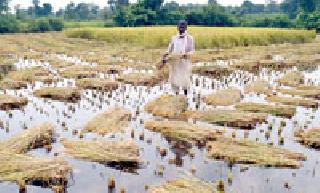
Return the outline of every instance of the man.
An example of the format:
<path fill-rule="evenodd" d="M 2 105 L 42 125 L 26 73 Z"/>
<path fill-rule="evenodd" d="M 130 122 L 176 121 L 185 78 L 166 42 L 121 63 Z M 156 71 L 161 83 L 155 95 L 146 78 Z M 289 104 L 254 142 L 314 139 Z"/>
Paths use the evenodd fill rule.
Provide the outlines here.
<path fill-rule="evenodd" d="M 163 57 L 163 63 L 165 64 L 168 60 L 168 56 L 171 55 L 170 57 L 171 59 L 169 63 L 169 82 L 171 83 L 173 91 L 178 95 L 179 94 L 179 90 L 181 87 L 184 91 L 184 94 L 187 95 L 190 84 L 190 80 L 192 73 L 192 64 L 190 58 L 194 51 L 194 44 L 193 37 L 187 33 L 187 22 L 184 20 L 180 20 L 177 26 L 178 34 L 172 37 L 171 41 L 166 52 Z"/>

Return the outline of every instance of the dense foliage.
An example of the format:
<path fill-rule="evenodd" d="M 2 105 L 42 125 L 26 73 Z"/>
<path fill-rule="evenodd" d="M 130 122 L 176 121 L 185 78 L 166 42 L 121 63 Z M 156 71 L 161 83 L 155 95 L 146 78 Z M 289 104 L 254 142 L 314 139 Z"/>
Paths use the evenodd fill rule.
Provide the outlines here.
<path fill-rule="evenodd" d="M 63 29 L 64 25 L 62 20 L 55 18 L 39 18 L 35 20 L 35 22 L 30 23 L 28 31 L 33 32 L 38 32 L 55 31 L 60 31 Z"/>
<path fill-rule="evenodd" d="M 180 19 L 186 19 L 190 25 L 213 26 L 231 26 L 254 27 L 296 28 L 320 29 L 319 15 L 320 11 L 320 1 L 316 0 L 284 0 L 280 3 L 274 0 L 267 0 L 265 4 L 254 4 L 249 0 L 245 0 L 241 6 L 229 6 L 225 7 L 218 4 L 216 0 L 208 0 L 208 4 L 194 4 L 180 5 L 173 1 L 164 3 L 164 0 L 139 0 L 135 3 L 130 3 L 129 0 L 107 0 L 108 6 L 103 8 L 91 3 L 81 3 L 77 4 L 70 2 L 66 7 L 54 12 L 51 3 L 44 3 L 40 5 L 39 0 L 32 0 L 33 5 L 27 8 L 22 8 L 18 5 L 14 6 L 13 14 L 9 14 L 9 8 L 8 4 L 10 0 L 0 0 L 0 33 L 21 32 L 41 32 L 53 30 L 58 31 L 63 29 L 65 23 L 67 28 L 88 26 L 95 27 L 106 27 L 123 26 L 128 27 L 158 25 L 175 25 Z"/>
<path fill-rule="evenodd" d="M 4 16 L 0 16 L 0 33 L 10 33 L 19 32 L 19 30 L 20 30 L 18 21 L 12 16 L 6 15 Z"/>

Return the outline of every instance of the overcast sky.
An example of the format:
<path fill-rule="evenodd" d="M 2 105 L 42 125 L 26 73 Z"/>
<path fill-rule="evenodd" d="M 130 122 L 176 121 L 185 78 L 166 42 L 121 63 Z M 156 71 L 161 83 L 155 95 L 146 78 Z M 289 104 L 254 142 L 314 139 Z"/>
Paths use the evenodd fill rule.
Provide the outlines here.
<path fill-rule="evenodd" d="M 56 10 L 61 7 L 65 7 L 68 3 L 72 1 L 75 3 L 85 2 L 86 3 L 93 3 L 97 4 L 102 7 L 105 7 L 103 6 L 107 5 L 107 0 L 40 0 L 40 2 L 41 4 L 47 2 L 51 3 L 54 6 L 55 10 Z M 11 5 L 12 7 L 17 4 L 19 4 L 23 7 L 27 7 L 31 5 L 32 1 L 33 0 L 11 0 Z M 225 5 L 239 5 L 244 1 L 242 0 L 218 0 L 219 3 Z M 174 0 L 180 4 L 195 3 L 207 3 L 208 0 Z M 252 2 L 257 3 L 265 3 L 265 0 L 251 0 Z M 137 0 L 129 0 L 133 2 Z M 164 0 L 167 1 L 172 1 L 170 0 Z"/>

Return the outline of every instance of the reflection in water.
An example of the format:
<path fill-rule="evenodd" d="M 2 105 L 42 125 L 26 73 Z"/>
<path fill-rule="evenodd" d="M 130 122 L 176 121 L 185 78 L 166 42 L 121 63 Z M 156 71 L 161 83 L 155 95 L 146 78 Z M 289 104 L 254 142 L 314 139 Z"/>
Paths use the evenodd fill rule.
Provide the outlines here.
<path fill-rule="evenodd" d="M 226 135 L 230 136 L 235 134 L 237 139 L 246 137 L 264 143 L 272 142 L 277 147 L 279 139 L 278 129 L 283 121 L 287 124 L 283 130 L 284 142 L 283 147 L 292 150 L 302 152 L 308 157 L 300 169 L 279 169 L 258 167 L 252 166 L 248 167 L 236 164 L 231 166 L 221 161 L 210 160 L 205 157 L 206 150 L 196 146 L 163 138 L 160 134 L 144 129 L 144 120 L 154 118 L 143 111 L 144 105 L 148 102 L 163 94 L 172 92 L 169 84 L 165 83 L 152 87 L 122 85 L 116 90 L 112 92 L 104 92 L 88 90 L 82 92 L 82 99 L 77 103 L 66 103 L 37 98 L 32 95 L 32 90 L 45 86 L 74 86 L 74 80 L 64 79 L 58 76 L 57 71 L 47 63 L 26 62 L 22 60 L 16 65 L 20 68 L 36 65 L 43 65 L 57 75 L 58 82 L 48 85 L 38 82 L 25 89 L 16 91 L 8 90 L 7 93 L 19 96 L 27 96 L 30 102 L 23 110 L 13 110 L 9 112 L 1 111 L 0 118 L 4 123 L 0 131 L 0 140 L 6 139 L 28 127 L 46 121 L 56 124 L 58 139 L 52 146 L 51 151 L 41 149 L 30 151 L 32 155 L 51 157 L 57 154 L 62 155 L 74 168 L 65 191 L 69 193 L 106 192 L 119 192 L 122 187 L 128 192 L 137 193 L 145 192 L 145 186 L 155 185 L 178 176 L 189 175 L 190 172 L 201 179 L 214 182 L 219 179 L 227 181 L 228 173 L 232 172 L 232 183 L 226 186 L 226 192 L 257 193 L 278 192 L 304 192 L 313 193 L 320 192 L 320 186 L 316 185 L 320 181 L 319 170 L 319 151 L 308 149 L 294 141 L 293 132 L 295 128 L 311 128 L 320 126 L 320 113 L 318 109 L 309 109 L 298 106 L 296 115 L 290 119 L 284 119 L 272 116 L 268 117 L 267 123 L 257 125 L 256 129 L 248 131 L 238 130 L 227 128 Z M 108 135 L 103 137 L 93 134 L 87 134 L 83 136 L 83 140 L 98 139 L 114 140 L 125 139 L 133 139 L 138 143 L 140 150 L 140 157 L 144 162 L 140 167 L 135 169 L 113 164 L 101 164 L 81 160 L 77 160 L 63 154 L 63 148 L 59 141 L 60 138 L 79 139 L 79 132 L 87 122 L 97 114 L 105 111 L 114 106 L 122 106 L 132 111 L 132 121 L 126 132 L 122 134 Z M 202 102 L 201 98 L 215 90 L 233 86 L 243 90 L 243 86 L 259 78 L 269 81 L 273 86 L 277 86 L 276 80 L 286 72 L 263 70 L 257 74 L 241 71 L 236 71 L 229 76 L 218 79 L 193 75 L 191 92 L 188 93 L 188 104 L 190 109 L 198 109 L 203 110 L 215 107 L 210 107 Z M 311 85 L 319 85 L 319 67 L 306 70 L 306 82 Z M 4 182 L 0 184 L 0 192 L 13 193 L 18 191 L 18 186 L 12 183 Z M 245 94 L 242 101 L 249 101 L 266 102 L 263 95 Z M 53 190 L 27 185 L 27 193 L 34 192 L 40 193 L 51 192 Z M 111 177 L 115 179 L 115 186 L 113 190 L 108 189 L 108 179 Z M 67 58 L 63 55 L 59 57 L 81 64 L 87 65 L 75 58 Z M 265 134 L 269 123 L 273 128 L 267 138 Z M 101 77 L 114 78 L 118 75 L 100 74 Z M 211 125 L 201 122 L 196 122 L 198 124 Z M 128 68 L 128 72 L 133 70 Z M 166 151 L 161 153 L 159 150 Z"/>

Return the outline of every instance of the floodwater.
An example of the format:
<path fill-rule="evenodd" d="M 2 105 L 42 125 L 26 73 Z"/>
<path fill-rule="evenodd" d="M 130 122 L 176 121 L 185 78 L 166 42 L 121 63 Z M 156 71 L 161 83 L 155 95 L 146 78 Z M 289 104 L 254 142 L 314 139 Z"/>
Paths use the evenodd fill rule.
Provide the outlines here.
<path fill-rule="evenodd" d="M 283 148 L 304 153 L 307 157 L 306 161 L 302 162 L 302 166 L 298 169 L 269 168 L 254 166 L 235 165 L 231 166 L 224 162 L 207 159 L 205 155 L 206 151 L 197 147 L 192 147 L 193 156 L 173 148 L 171 144 L 159 134 L 144 129 L 143 122 L 154 117 L 143 111 L 144 105 L 148 102 L 166 93 L 171 93 L 171 86 L 165 82 L 155 87 L 132 86 L 122 84 L 117 90 L 110 92 L 101 92 L 89 90 L 82 91 L 81 100 L 77 103 L 67 103 L 38 98 L 31 95 L 33 90 L 44 86 L 74 86 L 74 80 L 66 79 L 61 79 L 57 84 L 47 85 L 38 82 L 34 85 L 29 85 L 27 89 L 12 91 L 8 90 L 7 93 L 19 96 L 25 96 L 29 98 L 29 104 L 22 110 L 11 110 L 12 118 L 8 112 L 0 111 L 0 118 L 4 123 L 4 128 L 0 128 L 0 140 L 6 139 L 15 134 L 22 131 L 25 126 L 30 127 L 46 121 L 56 125 L 57 141 L 49 153 L 44 149 L 34 150 L 28 153 L 39 156 L 52 157 L 57 153 L 65 158 L 73 167 L 73 171 L 69 178 L 66 193 L 88 193 L 119 192 L 122 187 L 129 193 L 144 193 L 146 186 L 158 185 L 167 180 L 193 175 L 205 181 L 214 182 L 220 179 L 225 180 L 225 192 L 236 193 L 280 193 L 284 192 L 301 193 L 320 193 L 320 167 L 319 163 L 320 152 L 301 145 L 294 140 L 293 132 L 295 128 L 311 128 L 320 127 L 320 111 L 316 109 L 309 109 L 298 106 L 296 115 L 290 119 L 284 119 L 270 115 L 267 122 L 257 125 L 255 129 L 249 131 L 249 138 L 264 143 L 272 142 L 278 147 L 278 130 L 281 121 L 286 121 L 286 126 L 283 131 L 284 143 Z M 63 154 L 63 147 L 59 142 L 60 138 L 79 139 L 73 134 L 73 130 L 81 130 L 87 122 L 97 114 L 115 106 L 121 106 L 131 110 L 133 115 L 131 123 L 126 133 L 111 135 L 103 137 L 93 134 L 86 134 L 82 140 L 89 140 L 94 138 L 110 140 L 131 139 L 131 129 L 135 132 L 134 139 L 140 148 L 140 158 L 145 163 L 139 168 L 130 172 L 93 162 L 78 160 Z M 275 80 L 282 76 L 293 68 L 286 71 L 277 71 L 263 70 L 257 74 L 241 71 L 236 71 L 229 76 L 218 79 L 193 75 L 191 90 L 188 94 L 189 109 L 200 109 L 213 108 L 206 105 L 200 100 L 200 104 L 193 102 L 215 90 L 228 87 L 236 87 L 243 90 L 243 86 L 258 79 L 264 79 L 276 86 Z M 320 85 L 320 67 L 305 71 L 306 82 L 311 85 Z M 0 193 L 15 193 L 20 190 L 15 183 L 1 182 L 0 187 Z M 21 61 L 16 64 L 20 69 L 34 65 L 42 65 L 56 73 L 55 69 L 48 64 L 37 63 L 33 61 Z M 263 95 L 245 94 L 242 101 L 250 101 L 265 102 Z M 27 193 L 38 193 L 53 192 L 50 189 L 27 185 Z M 231 135 L 234 130 L 237 134 L 237 138 L 243 138 L 245 131 L 227 128 L 227 135 Z M 115 190 L 108 190 L 108 177 L 115 177 L 116 185 Z M 266 139 L 264 132 L 268 129 L 268 123 L 272 123 L 274 128 L 269 139 Z M 167 156 L 161 157 L 156 146 L 169 149 Z M 231 172 L 233 176 L 232 184 L 227 182 L 227 175 Z M 173 157 L 180 161 L 177 165 L 168 163 Z M 67 60 L 73 60 L 80 65 L 84 64 L 75 59 L 59 56 Z M 114 78 L 118 75 L 108 75 L 100 74 L 101 77 Z M 196 173 L 191 173 L 191 168 L 196 168 Z M 144 140 L 138 138 L 143 132 Z M 206 124 L 200 122 L 196 124 Z"/>

